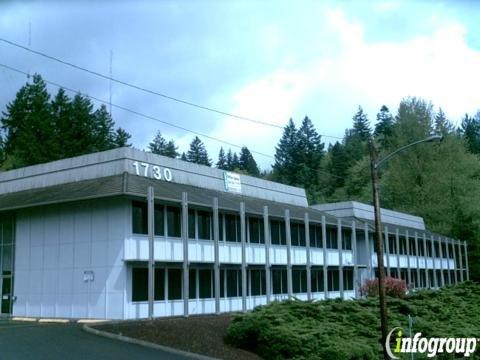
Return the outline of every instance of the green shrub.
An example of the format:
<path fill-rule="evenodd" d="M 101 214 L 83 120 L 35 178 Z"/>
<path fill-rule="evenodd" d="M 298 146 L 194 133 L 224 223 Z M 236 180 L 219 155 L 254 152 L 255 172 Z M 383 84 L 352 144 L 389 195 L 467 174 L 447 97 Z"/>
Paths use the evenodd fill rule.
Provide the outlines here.
<path fill-rule="evenodd" d="M 274 302 L 266 306 L 257 307 L 254 311 L 235 316 L 230 326 L 225 340 L 234 346 L 253 351 L 268 360 L 286 359 L 309 360 L 317 359 L 336 360 L 368 360 L 381 358 L 381 345 L 379 339 L 380 331 L 378 298 L 367 298 L 353 301 L 331 300 L 315 302 L 306 302 L 295 300 L 280 302 Z M 480 335 L 480 284 L 465 283 L 454 287 L 448 287 L 439 291 L 419 291 L 402 298 L 387 298 L 390 329 L 397 326 L 408 329 L 408 314 L 414 318 L 414 332 L 419 332 L 428 337 L 437 336 L 470 337 Z"/>

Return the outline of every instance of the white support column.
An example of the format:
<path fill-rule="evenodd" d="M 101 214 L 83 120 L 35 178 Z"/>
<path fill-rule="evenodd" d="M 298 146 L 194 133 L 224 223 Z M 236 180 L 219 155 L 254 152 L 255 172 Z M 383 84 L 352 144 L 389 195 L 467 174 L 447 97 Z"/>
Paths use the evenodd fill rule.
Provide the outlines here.
<path fill-rule="evenodd" d="M 188 244 L 188 197 L 187 192 L 183 192 L 182 195 L 182 234 L 181 232 L 183 243 L 183 294 L 184 312 L 184 316 L 188 318 L 189 312 L 189 267 Z"/>
<path fill-rule="evenodd" d="M 385 249 L 385 253 L 387 268 L 387 276 L 390 277 L 391 277 L 390 258 L 389 238 L 388 235 L 388 228 L 386 225 L 384 229 Z"/>
<path fill-rule="evenodd" d="M 241 201 L 240 206 L 240 223 L 241 229 L 240 233 L 241 241 L 241 250 L 242 262 L 241 266 L 242 282 L 242 311 L 246 312 L 247 308 L 247 304 L 246 300 L 247 294 L 247 285 L 246 262 L 246 239 L 245 216 L 245 203 Z"/>
<path fill-rule="evenodd" d="M 441 237 L 439 236 L 438 235 L 438 240 L 440 259 L 440 272 L 441 278 L 440 276 L 441 282 L 441 287 L 444 287 L 445 285 L 444 269 L 443 262 L 443 253 Z"/>
<path fill-rule="evenodd" d="M 449 242 L 447 238 L 443 237 L 443 241 L 445 245 L 447 262 L 447 267 L 448 271 L 447 275 L 448 283 L 450 286 L 452 283 L 451 271 L 450 260 L 450 255 Z"/>
<path fill-rule="evenodd" d="M 219 245 L 219 217 L 218 198 L 214 197 L 213 200 L 213 227 L 214 249 L 214 280 L 215 310 L 216 314 L 220 314 L 220 268 Z"/>
<path fill-rule="evenodd" d="M 463 282 L 464 280 L 464 270 L 463 265 L 461 244 L 459 240 L 457 240 L 458 250 L 460 265 L 460 281 Z"/>
<path fill-rule="evenodd" d="M 341 218 L 337 218 L 337 243 L 339 254 L 339 282 L 340 296 L 343 300 L 344 298 L 344 286 L 343 265 L 343 248 L 342 223 Z"/>
<path fill-rule="evenodd" d="M 287 254 L 287 286 L 288 298 L 292 298 L 293 291 L 292 288 L 292 275 L 291 252 L 291 236 L 290 217 L 290 213 L 289 209 L 285 209 L 285 224 L 286 232 Z"/>
<path fill-rule="evenodd" d="M 265 242 L 265 274 L 267 305 L 271 300 L 271 292 L 272 288 L 271 285 L 271 274 L 270 253 L 271 241 L 269 223 L 269 217 L 268 206 L 264 206 L 263 211 L 264 236 Z"/>
<path fill-rule="evenodd" d="M 358 298 L 359 294 L 358 293 L 358 285 L 359 281 L 358 276 L 358 268 L 357 247 L 356 225 L 356 224 L 355 220 L 353 220 L 352 223 L 352 258 L 354 266 L 353 269 L 353 284 L 355 296 L 355 298 Z"/>
<path fill-rule="evenodd" d="M 148 228 L 149 250 L 148 273 L 148 317 L 153 320 L 154 314 L 154 288 L 155 280 L 154 282 L 155 270 L 154 247 L 154 227 L 155 223 L 154 214 L 154 188 L 151 186 L 148 187 L 147 202 L 147 222 Z"/>
<path fill-rule="evenodd" d="M 304 215 L 305 234 L 306 252 L 306 270 L 307 292 L 307 298 L 309 301 L 312 300 L 311 283 L 311 260 L 310 241 L 309 214 L 306 212 Z"/>
<path fill-rule="evenodd" d="M 449 239 L 451 246 L 453 254 L 454 268 L 454 278 L 455 284 L 458 284 L 458 273 L 457 275 L 458 269 L 457 257 L 456 255 L 455 244 L 454 240 L 450 239 Z"/>
<path fill-rule="evenodd" d="M 324 298 L 328 300 L 328 254 L 327 249 L 326 228 L 326 220 L 325 216 L 322 216 L 322 236 L 323 258 L 323 276 Z"/>
<path fill-rule="evenodd" d="M 435 250 L 434 241 L 434 237 L 435 236 L 431 235 L 431 245 L 432 253 L 433 265 L 434 283 L 434 288 L 438 288 L 439 286 L 438 282 L 438 278 L 436 270 L 436 261 L 437 255 Z"/>
<path fill-rule="evenodd" d="M 367 265 L 368 277 L 371 278 L 375 278 L 375 272 L 373 271 L 372 254 L 372 248 L 373 244 L 370 244 L 370 240 L 369 233 L 368 223 L 364 223 L 364 234 L 365 242 L 367 250 L 367 254 L 368 258 Z"/>
<path fill-rule="evenodd" d="M 467 243 L 468 242 L 464 241 L 465 260 L 466 272 L 466 278 L 468 282 L 470 279 L 469 269 L 468 258 Z"/>
<path fill-rule="evenodd" d="M 420 272 L 419 257 L 420 259 L 419 251 L 418 240 L 418 236 L 417 232 L 414 232 L 415 249 L 416 253 L 416 274 L 417 284 L 417 288 L 421 288 L 421 279 Z"/>
<path fill-rule="evenodd" d="M 400 279 L 401 279 L 401 275 L 400 256 L 400 247 L 399 234 L 399 230 L 400 229 L 396 228 L 395 235 L 396 252 L 397 266 L 397 278 Z"/>
<path fill-rule="evenodd" d="M 428 264 L 427 262 L 428 256 L 426 239 L 426 235 L 427 234 L 423 233 L 423 242 L 424 252 L 425 270 L 425 287 L 428 288 L 430 287 L 429 276 Z"/>
<path fill-rule="evenodd" d="M 410 256 L 411 256 L 410 252 L 410 248 L 409 235 L 408 230 L 405 230 L 405 240 L 406 244 L 407 262 L 407 274 L 408 286 L 411 287 L 412 287 L 411 267 L 410 262 Z"/>

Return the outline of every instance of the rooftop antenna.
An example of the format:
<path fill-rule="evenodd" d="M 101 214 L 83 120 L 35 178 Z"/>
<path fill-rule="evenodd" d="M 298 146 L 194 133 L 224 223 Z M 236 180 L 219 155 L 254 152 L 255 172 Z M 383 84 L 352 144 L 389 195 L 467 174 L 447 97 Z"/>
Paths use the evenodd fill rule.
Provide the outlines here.
<path fill-rule="evenodd" d="M 110 50 L 110 54 L 109 73 L 109 78 L 110 76 L 109 85 L 109 111 L 111 117 L 112 115 L 112 79 L 111 81 L 112 75 L 112 68 L 113 56 L 113 52 L 114 51 Z"/>
<path fill-rule="evenodd" d="M 28 25 L 28 48 L 31 48 L 31 22 L 29 22 Z M 28 71 L 27 78 L 27 83 L 30 78 L 30 71 Z"/>

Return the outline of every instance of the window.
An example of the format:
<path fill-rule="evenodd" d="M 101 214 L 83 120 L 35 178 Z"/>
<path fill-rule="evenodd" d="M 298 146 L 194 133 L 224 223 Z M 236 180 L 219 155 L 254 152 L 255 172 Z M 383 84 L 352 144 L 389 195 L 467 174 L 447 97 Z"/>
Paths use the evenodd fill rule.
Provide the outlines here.
<path fill-rule="evenodd" d="M 439 245 L 438 241 L 435 241 L 433 242 L 434 246 L 434 256 L 438 258 L 439 256 L 440 258 L 440 252 Z"/>
<path fill-rule="evenodd" d="M 323 270 L 321 269 L 312 269 L 311 272 L 311 288 L 312 292 L 323 292 L 324 290 Z"/>
<path fill-rule="evenodd" d="M 177 237 L 181 237 L 181 209 L 178 207 L 168 206 L 167 209 L 167 220 L 168 236 Z"/>
<path fill-rule="evenodd" d="M 226 281 L 226 286 L 227 292 L 226 297 L 237 297 L 242 296 L 241 270 L 237 269 L 225 269 L 220 272 L 221 277 L 220 281 L 221 287 L 221 292 L 220 296 L 223 297 L 225 296 L 224 290 Z M 224 277 L 226 273 L 226 278 Z"/>
<path fill-rule="evenodd" d="M 342 231 L 342 248 L 345 250 L 352 250 L 352 230 L 347 228 L 343 228 Z"/>
<path fill-rule="evenodd" d="M 328 291 L 339 291 L 339 270 L 337 269 L 331 269 L 327 271 L 328 277 Z"/>
<path fill-rule="evenodd" d="M 132 232 L 136 234 L 148 234 L 148 217 L 147 202 L 132 201 Z M 154 227 L 155 235 L 160 236 L 164 236 L 164 206 L 160 204 L 154 204 L 154 219 L 155 225 Z"/>
<path fill-rule="evenodd" d="M 199 239 L 210 240 L 213 238 L 211 233 L 212 225 L 212 215 L 210 212 L 204 211 L 200 211 L 200 209 L 197 213 L 198 219 L 198 233 Z"/>
<path fill-rule="evenodd" d="M 322 226 L 319 224 L 310 224 L 310 246 L 312 247 L 321 248 L 323 247 L 322 230 Z"/>
<path fill-rule="evenodd" d="M 174 300 L 181 299 L 182 297 L 182 270 L 180 269 L 167 269 L 168 273 L 168 299 L 170 300 Z"/>
<path fill-rule="evenodd" d="M 306 293 L 307 291 L 306 269 L 293 269 L 292 272 L 292 287 L 293 293 Z"/>
<path fill-rule="evenodd" d="M 444 258 L 448 257 L 445 255 L 447 254 L 446 251 L 446 245 L 443 241 L 441 244 L 441 253 L 443 258 Z"/>
<path fill-rule="evenodd" d="M 189 269 L 189 299 L 195 299 L 197 298 L 196 285 L 196 273 L 197 275 L 196 269 Z"/>
<path fill-rule="evenodd" d="M 409 238 L 409 255 L 417 255 L 416 245 L 415 238 Z"/>
<path fill-rule="evenodd" d="M 271 241 L 273 245 L 286 245 L 286 237 L 285 222 L 280 220 L 270 220 Z"/>
<path fill-rule="evenodd" d="M 224 214 L 220 213 L 219 214 L 219 240 L 221 241 L 225 241 L 223 232 L 224 226 Z"/>
<path fill-rule="evenodd" d="M 235 242 L 239 242 L 241 241 L 240 236 L 240 231 L 239 216 L 234 215 L 230 214 L 225 214 L 225 225 L 226 241 Z"/>
<path fill-rule="evenodd" d="M 213 275 L 213 271 L 210 269 L 199 269 L 199 298 L 203 299 L 204 298 L 213 298 L 214 296 Z"/>
<path fill-rule="evenodd" d="M 249 223 L 249 242 L 252 243 L 263 243 L 265 242 L 264 235 L 263 223 L 263 219 L 253 217 L 249 217 L 248 219 Z"/>
<path fill-rule="evenodd" d="M 249 283 L 250 294 L 248 295 L 252 296 L 265 295 L 266 293 L 265 270 L 259 269 L 250 269 L 252 270 L 248 270 L 250 274 L 249 278 L 250 284 Z"/>
<path fill-rule="evenodd" d="M 432 257 L 432 245 L 431 241 L 426 241 L 427 257 Z"/>
<path fill-rule="evenodd" d="M 305 235 L 305 226 L 303 223 L 291 222 L 291 242 L 292 246 L 301 246 L 305 247 L 306 246 Z"/>
<path fill-rule="evenodd" d="M 191 209 L 189 209 L 188 212 L 188 238 L 191 239 L 196 239 L 196 223 L 195 210 Z"/>
<path fill-rule="evenodd" d="M 347 268 L 345 269 L 344 270 L 344 290 L 354 290 L 354 286 L 353 269 Z"/>
<path fill-rule="evenodd" d="M 395 254 L 397 253 L 396 244 L 396 239 L 395 235 L 389 235 L 388 238 L 389 251 L 387 252 L 390 254 Z"/>
<path fill-rule="evenodd" d="M 332 226 L 327 226 L 326 231 L 327 229 L 327 248 L 334 249 L 338 249 L 337 232 L 337 228 Z"/>
<path fill-rule="evenodd" d="M 402 236 L 400 236 L 399 239 L 399 244 L 400 248 L 399 250 L 399 254 L 404 255 L 408 254 L 407 253 L 406 238 Z"/>
<path fill-rule="evenodd" d="M 132 302 L 141 301 L 148 301 L 148 268 L 132 268 Z M 155 269 L 154 284 L 154 300 L 164 300 L 165 290 L 165 269 Z"/>
<path fill-rule="evenodd" d="M 419 238 L 417 239 L 418 243 L 418 255 L 421 256 L 425 256 L 423 240 Z"/>
<path fill-rule="evenodd" d="M 272 286 L 273 294 L 286 294 L 288 293 L 287 282 L 287 269 L 283 268 L 272 268 L 271 272 L 272 278 Z"/>

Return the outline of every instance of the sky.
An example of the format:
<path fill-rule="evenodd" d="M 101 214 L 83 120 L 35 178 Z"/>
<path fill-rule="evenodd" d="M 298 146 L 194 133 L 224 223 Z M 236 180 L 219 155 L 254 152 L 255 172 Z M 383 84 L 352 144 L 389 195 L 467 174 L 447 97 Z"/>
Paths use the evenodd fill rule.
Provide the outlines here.
<path fill-rule="evenodd" d="M 384 104 L 395 114 L 401 99 L 410 96 L 422 97 L 442 109 L 453 123 L 458 125 L 465 113 L 474 114 L 480 109 L 480 2 L 474 1 L 239 1 L 165 1 L 5 1 L 0 1 L 0 37 L 102 74 L 109 75 L 111 54 L 111 71 L 114 78 L 196 104 L 283 127 L 291 117 L 298 126 L 306 115 L 310 118 L 327 144 L 337 141 L 351 124 L 359 105 L 365 110 L 373 126 L 380 107 Z M 254 152 L 273 156 L 282 132 L 281 128 L 267 126 L 192 107 L 115 83 L 110 91 L 109 81 L 39 56 L 0 41 L 0 63 L 30 73 L 38 73 L 48 80 L 107 101 L 111 95 L 113 103 L 199 133 L 251 149 L 261 169 L 269 169 L 274 159 Z M 186 151 L 195 134 L 113 108 L 112 114 L 116 124 L 129 131 L 134 148 L 145 149 L 157 131 L 176 142 L 180 151 Z M 18 89 L 28 81 L 25 76 L 0 67 L 0 111 L 4 111 L 7 103 L 13 100 Z M 221 146 L 230 146 L 201 136 L 214 162 Z M 55 94 L 59 88 L 49 86 L 50 93 Z"/>

